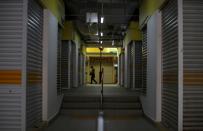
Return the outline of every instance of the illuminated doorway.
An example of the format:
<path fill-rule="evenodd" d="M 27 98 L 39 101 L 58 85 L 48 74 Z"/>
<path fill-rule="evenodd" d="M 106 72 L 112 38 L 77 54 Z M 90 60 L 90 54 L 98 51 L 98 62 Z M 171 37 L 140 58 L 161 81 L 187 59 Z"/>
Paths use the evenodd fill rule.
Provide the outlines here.
<path fill-rule="evenodd" d="M 90 84 L 91 83 L 91 79 L 90 72 L 91 71 L 90 67 L 93 66 L 95 70 L 95 79 L 99 84 L 99 79 L 100 65 L 100 59 L 101 61 L 102 63 L 102 68 L 104 68 L 104 84 L 117 84 L 118 82 L 118 52 L 117 48 L 104 48 L 103 52 L 102 50 L 102 55 L 101 59 L 100 58 L 100 50 L 97 48 L 86 48 L 86 84 Z"/>

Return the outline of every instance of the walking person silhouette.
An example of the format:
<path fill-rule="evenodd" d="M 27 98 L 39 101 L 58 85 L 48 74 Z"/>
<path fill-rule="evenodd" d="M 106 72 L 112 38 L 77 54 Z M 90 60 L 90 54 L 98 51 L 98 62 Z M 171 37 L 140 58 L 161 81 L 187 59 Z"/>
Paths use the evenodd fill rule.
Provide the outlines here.
<path fill-rule="evenodd" d="M 91 75 L 91 83 L 92 85 L 94 81 L 96 85 L 97 83 L 97 81 L 95 79 L 95 70 L 93 66 L 91 66 L 90 77 Z"/>

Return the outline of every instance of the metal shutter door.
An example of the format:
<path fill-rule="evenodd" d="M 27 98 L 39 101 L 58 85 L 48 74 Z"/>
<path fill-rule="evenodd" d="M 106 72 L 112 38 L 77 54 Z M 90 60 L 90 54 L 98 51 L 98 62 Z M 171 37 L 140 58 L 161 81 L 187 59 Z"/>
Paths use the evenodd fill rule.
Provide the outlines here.
<path fill-rule="evenodd" d="M 75 77 L 76 74 L 75 73 L 76 64 L 75 66 L 76 54 L 76 46 L 71 40 L 70 42 L 70 46 L 71 44 L 70 50 L 71 48 L 70 57 L 70 88 L 74 87 Z"/>
<path fill-rule="evenodd" d="M 62 74 L 61 67 L 61 62 L 62 48 L 62 44 L 60 31 L 59 30 L 58 40 L 57 55 L 57 90 L 58 94 L 61 94 L 62 92 L 62 86 L 61 83 L 62 85 L 61 78 L 61 72 Z"/>
<path fill-rule="evenodd" d="M 22 72 L 22 50 L 24 41 L 23 40 L 23 13 L 27 13 L 22 9 L 24 8 L 23 4 L 23 0 L 0 0 L 0 130 L 3 131 L 21 131 L 24 126 L 22 125 L 22 121 L 24 118 L 21 113 L 22 113 L 22 110 L 24 102 L 22 102 L 22 98 L 24 89 L 20 86 L 22 86 L 21 82 Z"/>
<path fill-rule="evenodd" d="M 35 1 L 37 0 L 29 0 L 28 5 L 28 15 L 27 44 L 27 90 L 26 88 L 27 94 L 27 100 L 26 104 L 27 116 L 26 123 L 27 121 L 27 128 L 30 128 L 35 126 L 39 124 L 42 120 L 42 43 L 43 23 L 43 10 L 41 6 Z"/>
<path fill-rule="evenodd" d="M 121 86 L 124 86 L 125 76 L 124 78 L 125 72 L 125 56 L 126 55 L 122 54 L 121 59 L 122 60 L 121 63 L 122 64 L 121 67 L 122 67 L 121 71 L 122 71 L 121 75 L 121 79 L 122 83 L 121 81 Z"/>
<path fill-rule="evenodd" d="M 142 48 L 142 90 L 145 95 L 146 93 L 147 88 L 146 90 L 147 87 L 147 28 L 145 28 L 143 29 L 143 33 Z"/>
<path fill-rule="evenodd" d="M 130 83 L 130 86 L 128 87 L 133 88 L 134 88 L 134 59 L 135 55 L 134 48 L 134 42 L 130 43 L 130 62 L 129 60 L 130 66 L 129 71 L 130 77 L 130 81 L 129 79 Z"/>
<path fill-rule="evenodd" d="M 162 44 L 163 74 L 163 78 L 162 99 L 162 123 L 166 126 L 173 129 L 174 130 L 178 130 L 178 30 L 177 15 L 178 17 L 177 8 L 177 0 L 170 0 L 164 8 L 163 7 L 162 14 Z"/>
<path fill-rule="evenodd" d="M 71 58 L 71 41 L 67 41 L 68 45 L 68 62 L 69 60 L 68 65 L 68 88 L 71 88 L 71 81 L 72 83 L 71 76 L 71 70 L 72 72 L 71 67 L 71 61 L 72 63 Z"/>
<path fill-rule="evenodd" d="M 135 87 L 137 90 L 141 90 L 142 86 L 142 43 L 137 41 L 136 40 L 134 47 L 135 45 L 134 49 L 135 47 L 135 53 L 134 55 L 135 57 L 134 62 L 135 60 L 134 65 L 134 83 Z"/>
<path fill-rule="evenodd" d="M 82 77 L 83 71 L 83 56 L 82 52 L 79 52 L 78 59 L 78 65 L 79 63 L 78 68 L 78 84 L 79 82 L 78 86 L 82 86 L 83 82 L 82 84 L 83 75 Z"/>
<path fill-rule="evenodd" d="M 183 34 L 184 52 L 183 50 L 184 60 L 184 93 L 183 114 L 183 129 L 188 131 L 192 131 L 203 130 L 203 1 L 201 0 L 183 0 Z"/>
<path fill-rule="evenodd" d="M 82 86 L 84 86 L 84 82 L 85 74 L 85 55 L 83 53 L 82 58 L 82 75 L 81 73 L 82 79 Z"/>
<path fill-rule="evenodd" d="M 69 77 L 68 75 L 69 71 L 69 69 L 68 71 L 70 61 L 69 56 L 69 43 L 68 41 L 64 41 L 62 42 L 61 53 L 61 85 L 63 90 L 65 90 L 69 88 L 69 80 L 68 82 Z"/>
<path fill-rule="evenodd" d="M 70 88 L 74 87 L 73 86 L 73 45 L 71 41 L 70 42 L 70 70 L 69 68 L 70 72 Z"/>
<path fill-rule="evenodd" d="M 126 80 L 127 84 L 127 88 L 130 88 L 132 86 L 130 85 L 131 79 L 131 68 L 130 64 L 132 63 L 130 63 L 131 57 L 131 46 L 129 43 L 127 47 L 128 48 L 127 51 L 127 82 Z"/>
<path fill-rule="evenodd" d="M 119 59 L 118 63 L 119 61 L 119 82 L 120 86 L 121 84 L 122 79 L 121 81 L 122 77 L 121 79 L 122 66 L 121 68 L 122 64 L 121 61 L 122 63 L 121 57 L 122 59 L 122 54 L 120 54 L 119 57 L 118 61 Z"/>

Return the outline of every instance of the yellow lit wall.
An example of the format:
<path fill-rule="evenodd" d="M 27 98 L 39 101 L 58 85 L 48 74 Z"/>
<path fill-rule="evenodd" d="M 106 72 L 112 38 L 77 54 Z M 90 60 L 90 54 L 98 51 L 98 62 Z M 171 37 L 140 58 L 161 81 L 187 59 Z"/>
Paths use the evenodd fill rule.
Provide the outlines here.
<path fill-rule="evenodd" d="M 117 53 L 118 51 L 118 49 L 116 48 L 104 48 L 102 52 L 105 53 L 111 53 L 112 52 Z M 100 53 L 100 52 L 99 48 L 86 48 L 86 53 Z"/>
<path fill-rule="evenodd" d="M 166 0 L 142 0 L 141 7 L 140 5 L 140 10 L 139 21 L 140 25 L 143 25 L 143 22 L 144 24 L 147 18 L 148 17 L 152 15 L 155 11 L 161 7 Z"/>
<path fill-rule="evenodd" d="M 65 21 L 64 23 L 64 27 L 62 31 L 62 40 L 71 40 L 78 44 L 80 46 L 82 43 L 82 41 L 79 35 L 74 26 L 72 21 Z"/>
<path fill-rule="evenodd" d="M 130 24 L 127 31 L 124 41 L 124 44 L 128 44 L 133 40 L 138 40 L 136 41 L 142 40 L 142 37 L 141 32 L 139 28 L 139 23 L 137 22 L 130 22 Z"/>
<path fill-rule="evenodd" d="M 41 2 L 44 6 L 46 8 L 50 10 L 57 18 L 60 24 L 62 25 L 62 22 L 65 18 L 65 9 L 64 2 L 61 0 L 41 0 Z"/>

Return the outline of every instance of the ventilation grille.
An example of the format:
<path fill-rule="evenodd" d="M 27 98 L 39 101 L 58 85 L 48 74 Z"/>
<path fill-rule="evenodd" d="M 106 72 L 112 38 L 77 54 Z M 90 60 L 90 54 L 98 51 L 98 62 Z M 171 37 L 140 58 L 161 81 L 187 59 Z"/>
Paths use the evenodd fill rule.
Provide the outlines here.
<path fill-rule="evenodd" d="M 170 0 L 167 5 L 163 8 L 162 13 L 162 44 L 163 74 L 163 78 L 162 99 L 162 122 L 165 126 L 173 129 L 174 130 L 178 130 L 178 35 L 177 16 L 178 16 L 177 11 L 177 0 Z"/>
<path fill-rule="evenodd" d="M 26 119 L 27 124 L 27 128 L 31 128 L 39 124 L 42 120 L 42 43 L 43 23 L 43 10 L 41 6 L 34 0 L 29 0 L 28 5 L 28 20 L 27 41 L 27 106 L 27 121 Z"/>
<path fill-rule="evenodd" d="M 184 90 L 183 119 L 183 129 L 188 131 L 192 131 L 203 130 L 203 27 L 203 1 L 201 0 L 183 0 L 183 18 L 184 40 L 184 74 Z"/>

